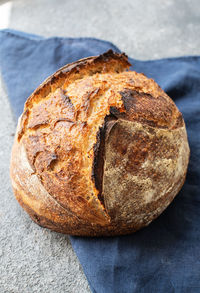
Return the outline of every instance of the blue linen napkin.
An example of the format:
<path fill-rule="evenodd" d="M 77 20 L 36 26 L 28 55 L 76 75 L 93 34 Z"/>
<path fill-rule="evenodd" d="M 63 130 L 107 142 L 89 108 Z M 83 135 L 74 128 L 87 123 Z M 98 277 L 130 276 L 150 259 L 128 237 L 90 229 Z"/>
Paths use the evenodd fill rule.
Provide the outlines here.
<path fill-rule="evenodd" d="M 92 238 L 70 237 L 72 245 L 81 263 L 91 288 L 92 292 L 101 293 L 169 293 L 200 292 L 200 164 L 200 56 L 195 56 L 148 61 L 141 61 L 130 59 L 135 71 L 144 73 L 155 80 L 170 96 L 183 114 L 187 128 L 191 154 L 187 178 L 183 188 L 172 203 L 159 218 L 147 227 L 131 235 L 107 238 Z M 87 56 L 97 55 L 111 48 L 115 51 L 120 51 L 113 44 L 104 41 L 91 38 L 44 38 L 11 30 L 2 30 L 0 34 L 0 67 L 7 89 L 10 102 L 15 115 L 19 116 L 23 110 L 23 105 L 26 99 L 39 84 L 48 76 L 65 64 Z"/>

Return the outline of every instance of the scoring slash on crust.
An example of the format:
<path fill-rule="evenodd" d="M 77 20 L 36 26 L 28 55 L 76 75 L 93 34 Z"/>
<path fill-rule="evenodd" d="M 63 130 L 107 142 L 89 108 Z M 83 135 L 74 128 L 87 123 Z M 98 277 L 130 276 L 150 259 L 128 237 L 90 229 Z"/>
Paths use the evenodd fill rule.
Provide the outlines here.
<path fill-rule="evenodd" d="M 114 53 L 110 50 L 102 55 L 83 59 L 63 67 L 41 84 L 25 103 L 24 111 L 19 121 L 11 159 L 11 177 L 14 191 L 17 199 L 23 207 L 38 224 L 56 231 L 68 234 L 94 236 L 124 234 L 135 231 L 149 223 L 165 209 L 180 189 L 184 181 L 188 163 L 189 150 L 184 122 L 181 114 L 173 102 L 155 82 L 141 74 L 129 70 L 130 64 L 126 55 Z"/>

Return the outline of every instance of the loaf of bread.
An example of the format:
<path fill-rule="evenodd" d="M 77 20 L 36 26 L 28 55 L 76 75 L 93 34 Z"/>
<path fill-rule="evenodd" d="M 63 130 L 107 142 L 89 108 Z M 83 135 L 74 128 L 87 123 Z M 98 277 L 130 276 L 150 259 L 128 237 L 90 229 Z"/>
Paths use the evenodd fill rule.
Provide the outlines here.
<path fill-rule="evenodd" d="M 99 56 L 86 58 L 63 67 L 43 82 L 26 101 L 23 113 L 19 120 L 12 152 L 10 170 L 13 189 L 17 200 L 36 223 L 58 232 L 74 235 L 91 236 L 107 236 L 131 233 L 147 225 L 160 214 L 170 203 L 180 190 L 185 180 L 189 157 L 189 149 L 184 121 L 181 114 L 171 99 L 152 79 L 149 79 L 143 74 L 128 70 L 130 66 L 126 55 L 109 51 Z"/>

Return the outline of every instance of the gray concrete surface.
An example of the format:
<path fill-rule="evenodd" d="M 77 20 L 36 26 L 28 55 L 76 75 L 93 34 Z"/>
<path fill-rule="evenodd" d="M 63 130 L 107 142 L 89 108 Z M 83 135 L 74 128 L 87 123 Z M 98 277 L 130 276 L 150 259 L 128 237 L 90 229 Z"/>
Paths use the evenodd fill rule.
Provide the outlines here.
<path fill-rule="evenodd" d="M 199 35 L 200 29 L 200 4 L 199 0 L 109 0 L 39 0 L 21 0 L 19 1 L 13 1 L 10 24 L 8 25 L 12 28 L 23 30 L 48 36 L 55 36 L 53 35 L 76 37 L 84 36 L 100 38 L 114 42 L 118 47 L 132 57 L 138 59 L 152 59 L 164 57 L 194 54 L 200 54 L 200 39 Z"/>
<path fill-rule="evenodd" d="M 18 0 L 10 2 L 11 11 L 7 27 L 47 36 L 64 36 L 75 37 L 86 36 L 100 38 L 111 41 L 121 49 L 134 58 L 143 59 L 150 59 L 175 56 L 200 54 L 200 9 L 199 0 L 162 0 L 115 0 L 97 0 L 58 0 Z M 34 224 L 20 207 L 13 196 L 9 179 L 9 163 L 10 153 L 15 127 L 7 97 L 5 88 L 1 79 L 0 86 L 0 175 L 1 180 L 0 193 L 0 293 L 28 293 L 32 292 L 53 293 L 75 292 L 80 293 L 90 292 L 87 282 L 77 258 L 72 249 L 67 236 L 58 234 L 41 228 Z M 3 4 L 9 1 L 0 1 L 0 11 Z"/>

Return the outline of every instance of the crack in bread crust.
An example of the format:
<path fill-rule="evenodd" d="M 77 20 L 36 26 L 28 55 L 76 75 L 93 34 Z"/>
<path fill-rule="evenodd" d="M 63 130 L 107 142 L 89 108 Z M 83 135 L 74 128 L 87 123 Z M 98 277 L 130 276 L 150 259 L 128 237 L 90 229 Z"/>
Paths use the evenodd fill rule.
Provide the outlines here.
<path fill-rule="evenodd" d="M 183 173 L 179 172 L 180 178 L 178 188 L 182 185 L 187 166 L 189 151 L 183 118 L 173 102 L 153 80 L 133 71 L 127 71 L 130 65 L 126 55 L 109 52 L 99 56 L 86 58 L 65 66 L 50 77 L 27 99 L 19 126 L 10 168 L 16 170 L 11 175 L 13 182 L 17 181 L 17 171 L 21 172 L 14 159 L 19 149 L 24 146 L 29 165 L 48 194 L 61 206 L 79 219 L 78 223 L 72 217 L 71 221 L 75 221 L 73 226 L 69 218 L 65 218 L 71 228 L 67 229 L 67 223 L 58 229 L 58 223 L 54 227 L 56 231 L 73 234 L 72 229 L 74 229 L 76 235 L 87 234 L 84 229 L 87 225 L 88 235 L 124 234 L 124 231 L 133 231 L 147 224 L 167 206 L 177 192 L 175 186 L 171 192 L 168 185 L 165 192 L 169 195 L 169 200 L 160 199 L 164 207 L 156 206 L 158 202 L 157 197 L 158 189 L 152 188 L 152 181 L 144 176 L 139 179 L 135 179 L 136 173 L 142 172 L 141 169 L 151 156 L 159 157 L 156 145 L 171 145 L 169 152 L 183 168 Z M 131 193 L 128 184 L 132 182 L 131 188 L 141 189 L 136 181 L 141 181 L 152 192 L 151 199 L 147 193 L 146 198 L 149 202 L 146 213 L 150 216 L 145 218 L 141 205 L 136 198 L 131 212 Z M 19 197 L 21 185 L 17 190 L 19 203 L 25 207 L 27 211 L 37 210 L 43 218 L 42 225 L 46 227 L 44 218 L 52 229 L 53 221 L 51 215 L 47 221 L 44 211 L 38 210 L 37 207 L 40 201 L 40 196 L 33 203 L 30 199 L 30 210 L 27 196 L 26 205 Z M 125 202 L 120 197 L 118 193 L 121 181 L 124 192 L 129 194 Z M 163 161 L 157 167 L 165 166 L 169 160 L 164 150 L 162 151 Z M 170 133 L 171 137 L 168 142 L 163 136 L 159 137 L 160 133 Z M 185 160 L 182 160 L 183 153 L 179 152 L 183 143 L 185 154 Z M 123 130 L 119 141 L 117 137 L 116 130 L 120 132 L 121 126 Z M 29 194 L 27 186 L 22 188 L 24 194 Z M 146 171 L 150 179 L 152 174 L 147 167 Z M 122 180 L 125 171 L 127 178 Z M 143 206 L 147 206 L 144 198 Z M 158 169 L 154 172 L 159 175 Z M 133 212 L 139 210 L 134 216 Z M 175 139 L 176 133 L 180 134 Z M 165 171 L 168 167 L 163 167 Z"/>

